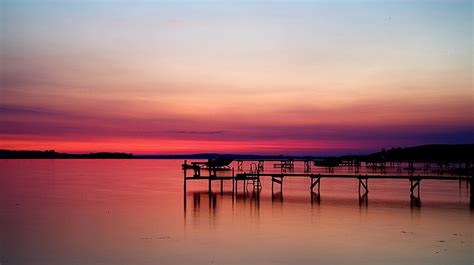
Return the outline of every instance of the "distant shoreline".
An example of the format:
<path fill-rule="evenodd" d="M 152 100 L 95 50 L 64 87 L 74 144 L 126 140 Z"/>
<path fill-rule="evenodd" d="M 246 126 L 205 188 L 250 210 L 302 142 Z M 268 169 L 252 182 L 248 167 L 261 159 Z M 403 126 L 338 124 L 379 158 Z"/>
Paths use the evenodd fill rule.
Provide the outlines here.
<path fill-rule="evenodd" d="M 60 153 L 53 150 L 40 151 L 32 150 L 0 150 L 0 159 L 134 159 L 133 155 L 130 153 L 102 152 L 85 154 L 78 154 Z"/>
<path fill-rule="evenodd" d="M 60 153 L 53 150 L 40 151 L 32 150 L 4 150 L 0 149 L 0 159 L 211 159 L 219 157 L 237 160 L 272 160 L 305 159 L 309 160 L 329 158 L 366 160 L 381 160 L 379 159 L 394 161 L 408 160 L 429 161 L 474 161 L 474 144 L 434 144 L 432 145 L 425 145 L 403 148 L 393 148 L 370 154 L 364 155 L 321 156 L 298 156 L 276 155 L 227 154 L 211 153 L 171 155 L 133 155 L 132 153 L 116 152 L 103 152 L 84 154 L 78 154 Z"/>

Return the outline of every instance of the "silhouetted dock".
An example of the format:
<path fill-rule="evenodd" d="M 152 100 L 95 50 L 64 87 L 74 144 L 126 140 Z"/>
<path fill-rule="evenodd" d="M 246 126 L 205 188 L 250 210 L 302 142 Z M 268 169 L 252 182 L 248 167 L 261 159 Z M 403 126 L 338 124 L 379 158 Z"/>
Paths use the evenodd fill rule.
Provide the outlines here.
<path fill-rule="evenodd" d="M 423 180 L 447 181 L 465 181 L 470 188 L 470 206 L 474 209 L 474 180 L 473 176 L 467 176 L 420 174 L 415 174 L 414 168 L 412 163 L 406 168 L 407 174 L 385 174 L 382 168 L 379 173 L 368 173 L 360 174 L 358 170 L 353 170 L 351 174 L 338 174 L 331 170 L 327 170 L 328 173 L 322 173 L 310 172 L 307 167 L 307 160 L 300 160 L 304 162 L 304 172 L 293 172 L 294 168 L 294 160 L 282 161 L 278 160 L 279 164 L 274 164 L 274 168 L 280 168 L 282 172 L 263 172 L 264 164 L 262 160 L 250 164 L 249 172 L 242 172 L 242 162 L 237 161 L 238 173 L 232 168 L 228 167 L 232 174 L 218 174 L 221 169 L 214 167 L 206 167 L 207 174 L 202 176 L 202 166 L 206 163 L 197 163 L 193 162 L 189 165 L 185 159 L 183 166 L 184 178 L 184 189 L 186 193 L 187 181 L 194 180 L 208 180 L 208 185 L 209 193 L 212 193 L 212 183 L 216 181 L 220 182 L 220 192 L 223 192 L 225 181 L 230 181 L 232 185 L 232 194 L 238 193 L 238 184 L 243 182 L 242 187 L 244 192 L 248 191 L 248 187 L 251 186 L 254 192 L 258 192 L 262 189 L 261 178 L 271 178 L 271 190 L 273 195 L 276 184 L 278 190 L 282 195 L 283 191 L 284 179 L 291 178 L 304 178 L 310 180 L 309 189 L 312 198 L 315 197 L 319 200 L 322 179 L 358 179 L 358 184 L 359 202 L 366 200 L 369 192 L 369 180 L 391 179 L 394 180 L 406 180 L 410 182 L 409 194 L 412 202 L 420 202 L 420 188 Z M 347 162 L 344 166 L 349 167 L 354 165 Z M 189 170 L 192 174 L 188 175 Z"/>

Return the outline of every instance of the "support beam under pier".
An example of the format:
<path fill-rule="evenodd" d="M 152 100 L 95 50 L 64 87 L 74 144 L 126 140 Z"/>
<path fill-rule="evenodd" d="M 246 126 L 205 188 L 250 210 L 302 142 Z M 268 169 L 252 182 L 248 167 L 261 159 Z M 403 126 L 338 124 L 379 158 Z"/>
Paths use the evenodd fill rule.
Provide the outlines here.
<path fill-rule="evenodd" d="M 280 175 L 281 176 L 278 176 L 272 175 L 272 194 L 274 190 L 273 186 L 274 188 L 274 183 L 276 183 L 280 184 L 280 192 L 282 192 L 283 180 L 284 177 Z"/>
<path fill-rule="evenodd" d="M 359 183 L 358 187 L 359 197 L 361 194 L 361 187 L 365 188 L 364 189 L 364 194 L 367 194 L 369 192 L 368 185 L 368 177 L 366 174 L 365 176 L 359 175 L 358 178 Z"/>
<path fill-rule="evenodd" d="M 311 174 L 309 176 L 311 180 L 310 188 L 311 192 L 314 192 L 314 187 L 317 186 L 317 190 L 318 194 L 320 194 L 320 190 L 321 176 L 320 174 L 316 175 Z"/>

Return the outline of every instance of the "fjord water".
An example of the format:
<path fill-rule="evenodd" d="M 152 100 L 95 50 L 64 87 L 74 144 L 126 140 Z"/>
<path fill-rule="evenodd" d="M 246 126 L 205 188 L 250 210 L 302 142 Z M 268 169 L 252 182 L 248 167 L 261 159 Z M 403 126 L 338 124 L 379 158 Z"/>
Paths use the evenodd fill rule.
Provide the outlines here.
<path fill-rule="evenodd" d="M 224 183 L 224 190 L 221 195 L 219 182 L 213 185 L 214 193 L 208 194 L 206 181 L 188 181 L 187 192 L 183 192 L 182 160 L 0 160 L 0 264 L 7 264 L 473 264 L 473 212 L 469 207 L 468 189 L 457 181 L 421 181 L 421 207 L 411 207 L 408 181 L 396 180 L 371 180 L 368 200 L 359 205 L 356 179 L 322 180 L 320 201 L 312 200 L 308 190 L 309 180 L 304 178 L 285 179 L 283 194 L 277 193 L 272 199 L 270 182 L 264 178 L 262 191 L 259 197 L 250 191 L 244 195 L 240 186 L 238 195 L 233 199 L 230 182 Z"/>

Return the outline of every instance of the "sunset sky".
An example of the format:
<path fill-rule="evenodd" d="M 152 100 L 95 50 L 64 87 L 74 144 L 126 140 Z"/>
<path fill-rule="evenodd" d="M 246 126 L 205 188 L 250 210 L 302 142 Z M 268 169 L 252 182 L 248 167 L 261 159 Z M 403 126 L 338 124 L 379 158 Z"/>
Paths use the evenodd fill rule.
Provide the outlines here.
<path fill-rule="evenodd" d="M 0 149 L 52 149 L 63 152 L 123 151 L 138 154 L 175 154 L 208 152 L 274 154 L 329 154 L 362 153 L 393 147 L 435 143 L 474 143 L 473 90 L 473 1 L 440 0 L 436 1 L 291 1 L 286 2 L 256 1 L 16 1 L 3 0 L 0 5 L 0 75 Z"/>

